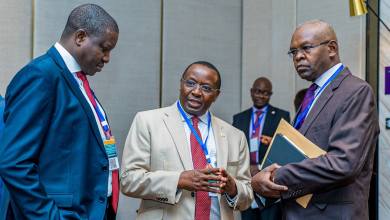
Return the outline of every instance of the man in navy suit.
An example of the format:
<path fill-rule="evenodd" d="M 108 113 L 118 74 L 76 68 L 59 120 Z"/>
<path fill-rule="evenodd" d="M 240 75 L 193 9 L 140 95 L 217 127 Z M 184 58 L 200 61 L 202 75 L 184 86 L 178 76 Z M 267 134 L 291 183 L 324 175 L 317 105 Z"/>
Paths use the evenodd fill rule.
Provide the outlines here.
<path fill-rule="evenodd" d="M 283 118 L 289 122 L 290 118 L 289 112 L 283 110 L 275 107 L 269 104 L 272 93 L 272 84 L 268 78 L 260 77 L 254 81 L 253 85 L 250 91 L 253 103 L 253 107 L 246 110 L 233 116 L 233 126 L 243 131 L 245 134 L 250 147 L 251 160 L 250 161 L 251 165 L 250 166 L 251 175 L 253 176 L 259 172 L 259 164 L 261 164 L 273 135 L 276 130 L 280 120 Z M 278 219 L 278 208 L 279 204 L 276 204 L 271 207 L 260 210 L 257 207 L 255 201 L 250 208 L 242 212 L 242 220 L 263 219 Z"/>
<path fill-rule="evenodd" d="M 97 72 L 101 71 L 104 65 L 109 62 L 111 50 L 115 47 L 118 38 L 119 30 L 116 22 L 102 7 L 92 4 L 86 4 L 77 7 L 71 12 L 59 42 L 49 49 L 47 53 L 31 61 L 16 74 L 7 88 L 4 116 L 5 127 L 0 146 L 0 175 L 11 194 L 11 206 L 15 219 L 40 219 L 44 220 L 59 219 L 114 219 L 115 215 L 117 192 L 115 191 L 117 180 L 114 174 L 118 167 L 110 166 L 116 151 L 104 111 L 91 90 L 85 76 L 92 76 Z"/>

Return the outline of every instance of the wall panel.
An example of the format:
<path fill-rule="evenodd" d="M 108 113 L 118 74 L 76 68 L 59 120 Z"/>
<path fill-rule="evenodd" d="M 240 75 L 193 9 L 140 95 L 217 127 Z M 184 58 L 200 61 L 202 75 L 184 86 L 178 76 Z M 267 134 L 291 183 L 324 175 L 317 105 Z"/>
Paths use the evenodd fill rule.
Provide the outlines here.
<path fill-rule="evenodd" d="M 378 89 L 379 99 L 379 119 L 381 132 L 379 138 L 378 151 L 378 171 L 379 175 L 378 182 L 379 193 L 378 198 L 378 216 L 379 220 L 386 219 L 390 219 L 390 159 L 390 134 L 389 130 L 386 130 L 386 118 L 390 118 L 390 96 L 384 94 L 385 88 L 385 74 L 384 69 L 386 66 L 390 66 L 390 32 L 381 24 L 380 24 L 379 67 Z M 380 16 L 384 22 L 388 25 L 390 24 L 390 0 L 380 0 Z"/>
<path fill-rule="evenodd" d="M 31 0 L 0 0 L 0 52 L 0 93 L 3 97 L 5 94 L 7 85 L 16 72 L 31 59 L 32 41 L 32 21 L 33 17 L 32 2 Z"/>

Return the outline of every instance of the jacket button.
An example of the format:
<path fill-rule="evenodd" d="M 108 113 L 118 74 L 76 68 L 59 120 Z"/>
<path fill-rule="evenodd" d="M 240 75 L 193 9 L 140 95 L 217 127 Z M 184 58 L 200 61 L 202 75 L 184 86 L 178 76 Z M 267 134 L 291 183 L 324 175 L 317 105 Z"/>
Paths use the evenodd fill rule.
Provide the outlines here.
<path fill-rule="evenodd" d="M 104 203 L 105 201 L 105 197 L 101 196 L 99 198 L 99 202 Z"/>
<path fill-rule="evenodd" d="M 102 168 L 103 171 L 107 171 L 108 169 L 107 165 L 103 165 Z"/>
<path fill-rule="evenodd" d="M 195 197 L 195 192 L 191 192 L 191 197 Z"/>

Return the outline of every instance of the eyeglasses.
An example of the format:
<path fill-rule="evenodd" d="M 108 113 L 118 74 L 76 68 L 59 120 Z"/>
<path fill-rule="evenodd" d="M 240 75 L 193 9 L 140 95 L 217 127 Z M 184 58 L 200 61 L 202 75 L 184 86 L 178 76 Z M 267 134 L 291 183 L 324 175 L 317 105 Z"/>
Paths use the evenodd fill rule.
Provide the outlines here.
<path fill-rule="evenodd" d="M 272 92 L 268 91 L 266 91 L 259 89 L 252 88 L 251 91 L 253 93 L 257 95 L 261 95 L 266 96 L 268 97 L 272 95 Z"/>
<path fill-rule="evenodd" d="M 219 89 L 214 88 L 209 85 L 205 84 L 200 84 L 193 80 L 188 79 L 190 80 L 181 79 L 181 82 L 183 82 L 185 86 L 186 87 L 192 90 L 196 89 L 199 86 L 202 92 L 207 93 L 205 94 L 210 94 L 214 92 L 215 91 L 219 91 Z"/>
<path fill-rule="evenodd" d="M 306 54 L 310 54 L 311 50 L 314 48 L 318 47 L 322 45 L 325 45 L 332 41 L 333 40 L 326 40 L 328 41 L 324 41 L 316 45 L 305 45 L 299 48 L 291 48 L 288 52 L 287 54 L 292 58 L 296 56 L 297 55 L 299 51 L 303 51 Z"/>

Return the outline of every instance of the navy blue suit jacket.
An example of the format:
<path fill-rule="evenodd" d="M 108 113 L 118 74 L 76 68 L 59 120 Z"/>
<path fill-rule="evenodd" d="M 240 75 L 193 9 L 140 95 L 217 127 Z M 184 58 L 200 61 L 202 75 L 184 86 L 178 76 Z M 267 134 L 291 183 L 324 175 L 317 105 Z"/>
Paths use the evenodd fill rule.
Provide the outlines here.
<path fill-rule="evenodd" d="M 289 112 L 283 110 L 269 105 L 262 132 L 262 135 L 273 137 L 279 123 L 282 118 L 289 122 L 290 122 L 290 117 Z M 243 131 L 246 136 L 248 143 L 250 142 L 249 133 L 250 123 L 252 115 L 252 107 L 246 110 L 233 116 L 233 126 Z M 259 151 L 259 161 L 261 162 L 265 154 L 268 147 L 261 143 Z"/>
<path fill-rule="evenodd" d="M 5 124 L 3 137 L 0 143 L 0 174 L 11 195 L 12 208 L 16 219 L 40 219 L 44 220 L 59 219 L 103 219 L 107 203 L 108 161 L 103 144 L 92 110 L 83 95 L 76 81 L 66 67 L 64 62 L 56 49 L 52 46 L 47 53 L 33 60 L 17 73 L 7 88 L 6 97 L 6 107 L 4 113 Z"/>

